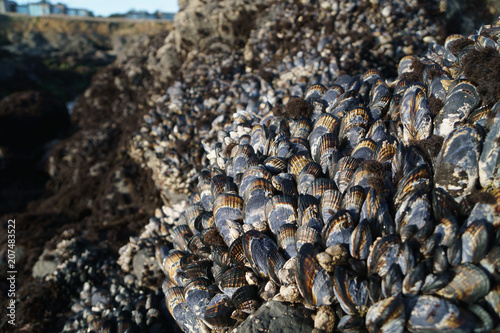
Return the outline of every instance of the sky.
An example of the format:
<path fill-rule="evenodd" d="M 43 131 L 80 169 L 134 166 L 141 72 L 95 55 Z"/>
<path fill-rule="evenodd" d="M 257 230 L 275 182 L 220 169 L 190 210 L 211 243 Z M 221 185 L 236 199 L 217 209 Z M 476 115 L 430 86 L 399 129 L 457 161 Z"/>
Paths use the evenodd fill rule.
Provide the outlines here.
<path fill-rule="evenodd" d="M 153 12 L 157 10 L 164 12 L 177 12 L 179 8 L 177 0 L 50 0 L 49 2 L 53 4 L 57 3 L 61 3 L 65 4 L 69 7 L 76 8 L 82 8 L 87 9 L 93 12 L 95 16 L 108 16 L 114 13 L 123 13 L 127 12 L 131 9 L 140 10 L 145 10 L 149 12 Z M 17 1 L 17 3 L 37 2 L 39 1 Z"/>

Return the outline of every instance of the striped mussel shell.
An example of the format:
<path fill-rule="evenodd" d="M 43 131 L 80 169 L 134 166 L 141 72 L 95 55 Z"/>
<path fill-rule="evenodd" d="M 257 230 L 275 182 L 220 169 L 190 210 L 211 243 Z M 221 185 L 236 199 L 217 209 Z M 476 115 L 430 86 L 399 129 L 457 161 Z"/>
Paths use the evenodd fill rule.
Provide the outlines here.
<path fill-rule="evenodd" d="M 189 226 L 185 224 L 183 224 L 174 227 L 171 232 L 171 235 L 175 249 L 183 251 L 186 251 L 188 247 L 188 243 L 193 234 Z"/>
<path fill-rule="evenodd" d="M 467 194 L 471 193 L 474 185 L 478 178 L 478 163 L 481 151 L 482 133 L 473 126 L 464 125 L 453 130 L 444 141 L 442 148 L 436 160 L 435 175 L 435 181 L 436 187 L 442 188 L 452 196 L 456 201 L 460 202 Z"/>
<path fill-rule="evenodd" d="M 309 137 L 312 127 L 311 121 L 307 118 L 302 117 L 297 120 L 292 120 L 291 125 L 291 137 L 294 138 L 302 138 L 306 139 Z"/>
<path fill-rule="evenodd" d="M 318 163 L 314 162 L 310 162 L 305 165 L 299 173 L 297 179 L 297 186 L 299 194 L 305 194 L 307 189 L 308 189 L 315 179 L 322 177 L 323 175 L 322 167 Z"/>
<path fill-rule="evenodd" d="M 337 213 L 330 217 L 322 231 L 321 238 L 325 248 L 338 244 L 348 245 L 353 231 L 355 226 L 353 219 L 349 211 L 345 210 L 339 210 Z"/>
<path fill-rule="evenodd" d="M 313 162 L 312 158 L 308 152 L 301 151 L 294 154 L 289 158 L 288 165 L 288 172 L 295 176 L 297 180 L 299 175 L 299 174 L 302 170 L 308 163 Z"/>
<path fill-rule="evenodd" d="M 251 185 L 255 179 L 260 178 L 268 180 L 272 179 L 272 175 L 267 168 L 262 165 L 255 165 L 257 166 L 252 166 L 247 169 L 243 174 L 241 178 L 241 182 L 239 185 L 239 197 L 243 197 L 245 192 L 249 185 Z"/>
<path fill-rule="evenodd" d="M 326 91 L 322 97 L 323 100 L 327 102 L 328 106 L 326 111 L 329 112 L 332 106 L 335 105 L 338 100 L 342 95 L 344 93 L 344 89 L 339 85 L 334 84 Z"/>
<path fill-rule="evenodd" d="M 307 302 L 313 305 L 319 306 L 332 304 L 334 300 L 333 281 L 326 271 L 320 266 L 316 258 L 316 251 L 313 244 L 304 244 L 300 249 L 298 253 L 296 270 L 297 284 L 301 294 Z"/>
<path fill-rule="evenodd" d="M 370 127 L 366 135 L 366 138 L 369 139 L 373 140 L 377 145 L 378 147 L 379 142 L 380 142 L 387 138 L 388 134 L 388 132 L 387 128 L 385 124 L 382 120 L 379 119 L 374 122 Z"/>
<path fill-rule="evenodd" d="M 283 172 L 286 171 L 287 165 L 286 161 L 285 159 L 281 157 L 271 156 L 266 159 L 263 163 L 266 168 L 273 174 L 278 174 Z"/>
<path fill-rule="evenodd" d="M 456 80 L 450 85 L 448 94 L 446 96 L 443 102 L 443 108 L 438 114 L 435 120 L 435 128 L 434 133 L 443 137 L 447 137 L 454 128 L 455 123 L 464 121 L 474 109 L 475 109 L 479 102 L 479 96 L 475 86 L 471 82 L 464 80 Z"/>
<path fill-rule="evenodd" d="M 338 136 L 340 126 L 340 122 L 338 118 L 328 113 L 323 113 L 315 122 L 312 131 L 309 136 L 309 141 L 311 149 L 311 156 L 316 156 L 317 151 L 319 147 L 320 139 L 324 134 L 330 133 L 334 135 L 334 136 Z"/>
<path fill-rule="evenodd" d="M 323 221 L 328 221 L 331 216 L 332 216 L 340 210 L 342 201 L 342 195 L 339 191 L 335 189 L 330 189 L 332 190 L 327 190 L 323 192 L 320 199 L 319 206 L 319 210 Z"/>
<path fill-rule="evenodd" d="M 243 247 L 246 258 L 252 268 L 256 274 L 263 278 L 269 277 L 268 264 L 267 266 L 268 256 L 272 251 L 277 250 L 277 244 L 268 236 L 258 231 L 254 230 L 251 230 L 246 232 L 243 236 Z"/>
<path fill-rule="evenodd" d="M 297 249 L 296 240 L 297 226 L 294 224 L 284 224 L 279 228 L 277 236 L 278 244 L 279 248 L 283 250 L 286 257 L 291 258 L 297 256 Z"/>
<path fill-rule="evenodd" d="M 365 108 L 357 107 L 347 112 L 346 115 L 342 118 L 339 133 L 339 139 L 344 152 L 350 154 L 351 152 L 356 146 L 365 136 L 368 130 L 369 114 Z"/>
<path fill-rule="evenodd" d="M 220 276 L 218 284 L 219 289 L 230 298 L 232 297 L 236 290 L 240 288 L 249 284 L 247 280 L 247 274 L 251 272 L 248 267 L 242 266 L 236 266 L 227 270 Z"/>
<path fill-rule="evenodd" d="M 426 87 L 420 84 L 411 84 L 405 91 L 402 97 L 400 111 L 401 122 L 403 126 L 403 142 L 407 145 L 410 141 L 417 140 L 424 140 L 430 136 L 432 132 L 432 118 L 428 99 L 426 95 Z"/>
<path fill-rule="evenodd" d="M 466 263 L 453 268 L 454 277 L 446 286 L 439 290 L 436 294 L 446 299 L 456 301 L 460 301 L 468 303 L 472 303 L 487 295 L 490 290 L 490 281 L 488 275 L 479 267 L 471 263 Z"/>
<path fill-rule="evenodd" d="M 214 218 L 217 229 L 227 245 L 230 246 L 232 242 L 240 236 L 242 232 L 243 211 L 244 203 L 243 199 L 239 196 L 234 194 L 222 194 L 214 201 Z"/>
<path fill-rule="evenodd" d="M 296 224 L 298 219 L 297 214 L 297 210 L 296 206 L 295 201 L 292 197 L 284 195 L 276 195 L 269 201 L 266 208 L 266 212 L 269 228 L 276 236 L 281 227 L 286 224 Z"/>
<path fill-rule="evenodd" d="M 361 278 L 349 270 L 340 265 L 335 268 L 334 277 L 334 291 L 337 299 L 344 312 L 350 315 L 357 315 L 366 313 L 370 304 L 370 300 L 368 294 L 368 285 L 367 281 Z"/>
<path fill-rule="evenodd" d="M 317 148 L 316 153 L 313 157 L 315 161 L 321 165 L 324 173 L 326 173 L 328 169 L 329 165 L 329 159 L 332 154 L 340 154 L 339 149 L 338 136 L 332 133 L 326 133 L 320 137 Z"/>
<path fill-rule="evenodd" d="M 312 85 L 307 91 L 304 98 L 306 99 L 313 98 L 320 98 L 326 91 L 326 87 L 321 84 L 314 84 L 316 85 Z"/>
<path fill-rule="evenodd" d="M 351 180 L 351 179 L 354 174 L 360 163 L 358 160 L 350 156 L 345 156 L 340 159 L 333 169 L 332 168 L 329 175 L 330 179 L 334 180 L 340 192 L 344 193 Z"/>
<path fill-rule="evenodd" d="M 253 165 L 257 165 L 258 161 L 252 146 L 247 144 L 248 145 L 238 145 L 233 148 L 231 152 L 232 168 L 232 174 L 228 174 L 228 176 L 235 176 L 240 173 L 245 173 L 246 169 Z"/>
<path fill-rule="evenodd" d="M 229 298 L 224 294 L 216 294 L 210 301 L 206 308 L 205 314 L 203 319 L 210 327 L 218 329 L 225 328 L 229 328 L 233 326 L 237 321 L 231 317 L 232 314 L 235 309 L 235 307 L 230 298 Z"/>
<path fill-rule="evenodd" d="M 371 160 L 373 156 L 374 152 L 376 148 L 376 144 L 373 140 L 366 138 L 362 140 L 361 140 L 358 144 L 353 150 L 351 154 L 352 157 L 355 158 L 360 161 Z"/>

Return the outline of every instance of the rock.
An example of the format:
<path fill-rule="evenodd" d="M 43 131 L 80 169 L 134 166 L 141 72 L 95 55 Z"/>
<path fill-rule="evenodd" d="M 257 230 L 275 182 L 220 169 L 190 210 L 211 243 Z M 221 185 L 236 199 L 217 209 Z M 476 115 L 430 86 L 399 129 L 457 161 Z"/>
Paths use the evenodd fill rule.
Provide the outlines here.
<path fill-rule="evenodd" d="M 69 128 L 69 116 L 65 104 L 50 94 L 37 91 L 26 91 L 11 94 L 0 101 L 0 146 L 15 149 L 33 149 L 48 141 L 56 138 L 61 133 L 65 131 Z"/>
<path fill-rule="evenodd" d="M 55 272 L 60 262 L 57 256 L 55 251 L 49 251 L 45 249 L 41 256 L 40 256 L 38 260 L 33 267 L 32 274 L 33 278 L 45 278 L 46 276 Z"/>
<path fill-rule="evenodd" d="M 268 332 L 311 332 L 314 327 L 314 322 L 311 317 L 313 312 L 307 309 L 301 304 L 289 304 L 276 301 L 269 301 L 261 306 L 255 313 L 251 315 L 239 326 L 234 331 L 235 333 Z"/>
<path fill-rule="evenodd" d="M 138 285 L 142 285 L 147 284 L 145 280 L 147 276 L 145 275 L 156 275 L 160 273 L 160 270 L 153 257 L 152 257 L 146 253 L 146 249 L 141 249 L 134 255 L 133 260 L 133 274 L 137 277 L 137 281 Z"/>

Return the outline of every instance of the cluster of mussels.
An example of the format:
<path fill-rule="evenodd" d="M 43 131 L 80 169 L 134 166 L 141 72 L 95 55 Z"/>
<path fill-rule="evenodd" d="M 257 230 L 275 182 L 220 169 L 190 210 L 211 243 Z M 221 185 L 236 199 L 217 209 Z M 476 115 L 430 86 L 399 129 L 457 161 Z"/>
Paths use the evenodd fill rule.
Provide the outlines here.
<path fill-rule="evenodd" d="M 500 20 L 470 36 L 451 35 L 443 45 L 433 44 L 423 57 L 407 56 L 399 64 L 398 79 L 388 83 L 377 70 L 370 70 L 361 76 L 341 75 L 329 89 L 320 84 L 312 85 L 304 96 L 284 99 L 284 105 L 267 103 L 256 110 L 239 110 L 217 135 L 217 141 L 207 148 L 210 165 L 199 173 L 197 190 L 173 227 L 159 223 L 157 233 L 173 242 L 173 249 L 158 243 L 155 256 L 166 277 L 162 287 L 169 312 L 185 332 L 194 332 L 237 327 L 258 319 L 253 315 L 265 302 L 278 301 L 290 307 L 303 306 L 315 310 L 314 328 L 318 330 L 404 332 L 439 331 L 484 332 L 500 328 L 500 306 L 500 105 L 498 93 L 479 79 L 475 62 L 480 58 L 498 65 L 500 57 Z M 483 67 L 479 76 L 489 76 Z"/>

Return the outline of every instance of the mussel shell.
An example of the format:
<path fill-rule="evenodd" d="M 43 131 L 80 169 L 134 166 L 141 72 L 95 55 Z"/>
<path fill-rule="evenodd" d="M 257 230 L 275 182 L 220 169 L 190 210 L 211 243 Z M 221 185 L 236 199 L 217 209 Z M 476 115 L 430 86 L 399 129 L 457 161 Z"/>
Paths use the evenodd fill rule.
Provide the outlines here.
<path fill-rule="evenodd" d="M 314 124 L 313 130 L 309 136 L 309 141 L 311 149 L 311 156 L 315 157 L 321 140 L 320 139 L 324 134 L 331 133 L 335 137 L 337 137 L 340 126 L 340 122 L 338 118 L 328 113 L 324 113 L 318 118 Z"/>
<path fill-rule="evenodd" d="M 365 189 L 361 186 L 357 185 L 352 185 L 354 186 L 349 186 L 347 190 L 345 191 L 343 199 L 341 205 L 341 209 L 347 210 L 351 215 L 354 221 L 358 221 L 362 207 L 366 197 Z"/>
<path fill-rule="evenodd" d="M 243 200 L 240 196 L 233 194 L 228 194 L 224 193 L 219 195 L 214 204 L 214 215 L 215 223 L 220 234 L 228 246 L 240 235 L 242 227 L 241 223 L 243 219 Z"/>
<path fill-rule="evenodd" d="M 188 225 L 190 229 L 193 233 L 198 233 L 199 231 L 196 227 L 197 221 L 202 218 L 201 217 L 204 212 L 203 206 L 200 201 L 197 203 L 193 203 L 188 206 L 185 211 L 180 214 L 179 219 L 179 223 L 182 224 Z"/>
<path fill-rule="evenodd" d="M 178 286 L 183 286 L 182 279 L 180 275 L 181 271 L 181 260 L 186 254 L 185 252 L 177 250 L 171 250 L 168 254 L 164 259 L 162 265 L 163 269 L 166 273 L 167 278 Z"/>
<path fill-rule="evenodd" d="M 297 226 L 293 224 L 283 224 L 279 230 L 277 235 L 278 245 L 285 253 L 289 258 L 297 256 L 296 235 L 297 231 Z"/>
<path fill-rule="evenodd" d="M 279 229 L 285 224 L 296 224 L 298 219 L 297 214 L 297 210 L 295 206 L 295 203 L 292 197 L 284 195 L 277 195 L 272 197 L 272 200 L 268 202 L 267 209 L 267 220 L 269 225 L 269 229 L 275 234 L 278 234 Z"/>
<path fill-rule="evenodd" d="M 166 301 L 167 306 L 172 316 L 180 326 L 185 329 L 187 328 L 191 329 L 185 331 L 193 331 L 195 329 L 200 327 L 200 323 L 198 319 L 192 311 L 188 308 L 184 298 L 184 287 L 172 287 L 166 291 L 165 295 Z"/>
<path fill-rule="evenodd" d="M 329 275 L 319 264 L 316 258 L 316 250 L 312 244 L 304 244 L 300 249 L 298 253 L 296 271 L 297 285 L 301 294 L 307 302 L 316 306 L 328 305 L 332 304 L 334 300 L 333 283 Z"/>
<path fill-rule="evenodd" d="M 336 266 L 334 274 L 334 292 L 336 297 L 345 313 L 349 315 L 353 315 L 365 313 L 369 307 L 368 286 L 367 282 L 341 266 Z"/>
<path fill-rule="evenodd" d="M 316 178 L 310 185 L 307 189 L 305 193 L 306 194 L 313 196 L 317 199 L 320 199 L 324 192 L 330 190 L 337 190 L 337 186 L 336 186 L 335 182 L 327 178 Z"/>
<path fill-rule="evenodd" d="M 319 245 L 321 236 L 318 230 L 314 228 L 310 227 L 306 225 L 301 225 L 303 226 L 298 227 L 296 234 L 296 247 L 298 252 L 302 246 L 306 244 L 311 244 L 315 247 Z"/>
<path fill-rule="evenodd" d="M 367 220 L 362 220 L 354 229 L 351 235 L 349 243 L 349 250 L 352 257 L 358 259 L 366 260 L 368 256 L 373 240 L 370 226 Z"/>
<path fill-rule="evenodd" d="M 323 176 L 322 168 L 319 164 L 314 162 L 311 162 L 306 165 L 303 168 L 300 172 L 297 179 L 298 189 L 298 194 L 305 194 L 307 189 L 312 183 L 316 179 Z"/>
<path fill-rule="evenodd" d="M 354 223 L 351 215 L 349 211 L 345 210 L 340 210 L 334 215 L 330 218 L 322 232 L 321 236 L 324 246 L 327 248 L 336 244 L 342 244 L 347 245 L 351 238 L 352 233 L 354 229 Z"/>
<path fill-rule="evenodd" d="M 371 160 L 373 156 L 374 152 L 376 148 L 376 143 L 371 139 L 366 138 L 362 140 L 361 140 L 358 144 L 353 150 L 351 154 L 352 157 L 355 158 L 360 161 L 369 160 Z"/>
<path fill-rule="evenodd" d="M 261 165 L 251 166 L 243 173 L 239 187 L 239 197 L 243 197 L 249 185 L 253 184 L 256 178 L 260 178 L 270 180 L 272 176 L 268 169 Z"/>
<path fill-rule="evenodd" d="M 308 89 L 305 95 L 304 99 L 313 98 L 318 98 L 322 96 L 326 91 L 327 89 L 321 84 L 314 84 Z"/>
<path fill-rule="evenodd" d="M 386 126 L 382 120 L 376 120 L 370 127 L 366 135 L 366 138 L 374 141 L 378 147 L 379 143 L 383 142 L 388 136 L 388 132 Z"/>
<path fill-rule="evenodd" d="M 188 308 L 199 318 L 203 318 L 208 304 L 213 296 L 209 290 L 209 288 L 211 281 L 204 277 L 200 278 L 191 279 L 184 289 L 184 295 Z"/>
<path fill-rule="evenodd" d="M 340 192 L 343 193 L 346 189 L 351 180 L 351 179 L 354 174 L 360 163 L 358 160 L 349 156 L 344 156 L 346 157 L 341 158 L 333 169 L 330 169 L 330 179 L 334 180 Z"/>
<path fill-rule="evenodd" d="M 232 312 L 235 310 L 235 307 L 231 301 L 226 295 L 222 294 L 216 294 L 211 300 L 207 306 L 204 317 L 205 322 L 212 326 L 214 328 L 228 328 L 233 326 L 237 321 L 233 319 L 231 317 Z"/>
<path fill-rule="evenodd" d="M 492 125 L 484 141 L 483 149 L 480 156 L 478 172 L 479 172 L 479 178 L 481 185 L 485 188 L 492 186 L 500 189 L 500 176 L 499 172 L 500 156 L 500 143 L 498 139 L 500 135 L 500 112 L 497 112 Z M 500 102 L 497 101 L 496 108 L 500 110 Z"/>
<path fill-rule="evenodd" d="M 269 277 L 269 275 L 267 263 L 269 254 L 274 250 L 277 250 L 277 246 L 275 242 L 268 236 L 262 233 L 255 230 L 248 230 L 243 236 L 243 247 L 246 259 L 247 259 L 255 273 L 264 278 Z"/>
<path fill-rule="evenodd" d="M 249 270 L 248 268 L 241 266 L 237 266 L 232 268 L 231 268 L 226 271 L 222 274 L 218 283 L 218 286 L 221 291 L 229 297 L 232 297 L 235 291 L 244 286 L 248 284 L 246 279 L 246 275 Z"/>
<path fill-rule="evenodd" d="M 266 159 L 263 163 L 266 168 L 273 174 L 278 174 L 285 171 L 287 167 L 287 164 L 285 159 L 280 157 L 272 156 Z"/>
<path fill-rule="evenodd" d="M 490 281 L 485 272 L 474 264 L 467 263 L 456 267 L 452 271 L 456 274 L 451 281 L 443 288 L 437 292 L 437 295 L 450 300 L 457 301 L 462 301 L 468 303 L 474 302 L 488 294 L 490 290 Z"/>
<path fill-rule="evenodd" d="M 442 109 L 437 116 L 435 120 L 435 129 L 434 133 L 443 137 L 448 136 L 454 128 L 455 123 L 458 122 L 464 121 L 479 103 L 479 96 L 474 85 L 468 81 L 454 81 L 448 89 L 449 91 L 443 102 L 444 104 Z"/>
<path fill-rule="evenodd" d="M 313 162 L 312 158 L 311 158 L 309 153 L 305 151 L 299 151 L 290 157 L 288 164 L 288 172 L 292 174 L 297 178 L 299 174 L 302 170 L 309 162 Z"/>
<path fill-rule="evenodd" d="M 405 91 L 402 98 L 400 107 L 401 121 L 403 128 L 403 133 L 402 141 L 406 144 L 413 140 L 424 140 L 432 134 L 432 122 L 431 113 L 428 100 L 425 91 L 420 84 L 411 84 Z"/>
<path fill-rule="evenodd" d="M 480 265 L 488 272 L 494 281 L 499 282 L 500 280 L 500 246 L 496 246 L 492 247 L 485 257 L 480 261 Z"/>
<path fill-rule="evenodd" d="M 406 321 L 406 316 L 404 303 L 402 296 L 391 296 L 372 305 L 366 314 L 366 326 L 370 332 L 403 332 Z"/>
<path fill-rule="evenodd" d="M 462 263 L 472 262 L 477 264 L 482 259 L 483 259 L 487 252 L 489 244 L 489 234 L 487 228 L 485 224 L 482 220 L 476 220 L 466 224 L 467 225 L 461 236 L 462 246 Z"/>
<path fill-rule="evenodd" d="M 260 301 L 258 295 L 258 287 L 255 285 L 247 285 L 240 288 L 233 294 L 232 301 L 236 308 L 242 312 L 250 314 L 254 312 L 260 306 Z"/>
<path fill-rule="evenodd" d="M 475 183 L 478 178 L 478 166 L 479 154 L 481 150 L 481 135 L 473 126 L 462 126 L 452 131 L 445 140 L 436 161 L 435 180 L 436 187 L 442 188 L 450 194 L 456 201 L 461 201 L 465 195 L 471 193 Z"/>
<path fill-rule="evenodd" d="M 171 235 L 175 249 L 183 251 L 186 251 L 188 247 L 188 243 L 193 234 L 191 230 L 188 225 L 184 224 L 182 224 L 174 227 L 171 232 Z"/>
<path fill-rule="evenodd" d="M 320 199 L 319 208 L 321 216 L 324 222 L 329 220 L 331 216 L 340 210 L 342 198 L 342 194 L 337 190 L 326 190 L 322 195 Z"/>
<path fill-rule="evenodd" d="M 446 300 L 433 296 L 423 295 L 425 296 L 418 296 L 414 299 L 408 299 L 407 310 L 409 314 L 407 328 L 411 331 L 419 332 L 428 330 L 437 331 L 471 332 L 474 331 L 476 319 L 471 313 L 461 308 L 455 304 Z"/>
<path fill-rule="evenodd" d="M 376 273 L 380 275 L 381 277 L 385 277 L 389 269 L 392 265 L 397 263 L 399 253 L 401 248 L 400 244 L 401 242 L 399 236 L 395 234 L 391 234 L 386 236 L 376 239 L 372 247 L 372 249 L 368 257 L 367 262 L 368 269 L 371 274 Z"/>
<path fill-rule="evenodd" d="M 247 261 L 244 253 L 243 244 L 243 238 L 242 236 L 238 238 L 231 244 L 231 245 L 228 250 L 228 254 L 230 262 L 234 265 L 243 266 Z"/>

